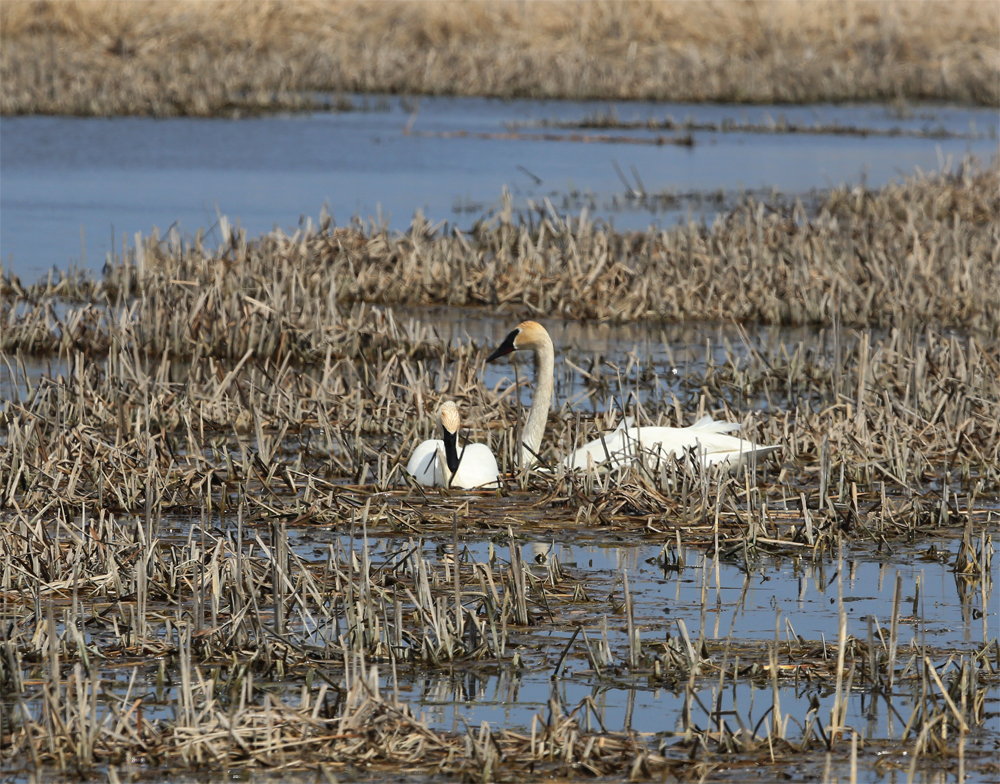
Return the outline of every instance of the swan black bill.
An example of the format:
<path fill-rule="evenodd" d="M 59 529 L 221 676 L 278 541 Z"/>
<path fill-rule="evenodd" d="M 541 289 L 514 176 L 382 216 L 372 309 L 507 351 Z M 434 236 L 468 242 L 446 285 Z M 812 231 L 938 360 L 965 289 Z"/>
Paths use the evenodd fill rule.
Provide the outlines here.
<path fill-rule="evenodd" d="M 521 330 L 519 328 L 511 331 L 506 337 L 500 346 L 487 358 L 486 362 L 489 363 L 501 357 L 513 352 L 515 349 L 515 340 Z"/>

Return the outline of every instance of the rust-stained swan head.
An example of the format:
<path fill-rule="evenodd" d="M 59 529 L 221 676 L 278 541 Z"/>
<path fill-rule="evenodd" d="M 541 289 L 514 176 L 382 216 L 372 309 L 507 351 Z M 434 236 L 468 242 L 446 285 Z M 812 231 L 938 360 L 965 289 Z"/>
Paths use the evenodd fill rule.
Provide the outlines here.
<path fill-rule="evenodd" d="M 510 332 L 498 348 L 487 358 L 486 362 L 491 362 L 516 350 L 529 350 L 552 349 L 552 343 L 549 334 L 541 324 L 531 320 L 523 322 Z"/>
<path fill-rule="evenodd" d="M 443 428 L 453 436 L 457 433 L 460 427 L 460 415 L 458 407 L 453 401 L 447 401 L 442 404 L 440 411 L 440 416 Z"/>

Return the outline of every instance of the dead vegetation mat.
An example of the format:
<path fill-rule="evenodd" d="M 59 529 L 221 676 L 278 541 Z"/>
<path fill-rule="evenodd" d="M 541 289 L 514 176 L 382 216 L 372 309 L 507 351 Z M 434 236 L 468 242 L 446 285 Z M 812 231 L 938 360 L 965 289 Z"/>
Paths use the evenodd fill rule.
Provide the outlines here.
<path fill-rule="evenodd" d="M 183 358 L 195 352 L 237 359 L 249 350 L 258 359 L 281 354 L 315 361 L 330 348 L 336 356 L 379 347 L 380 336 L 366 331 L 331 341 L 339 305 L 352 302 L 404 305 L 490 306 L 497 313 L 611 321 L 732 321 L 770 324 L 902 328 L 933 324 L 995 337 L 1000 333 L 1000 192 L 997 168 L 965 162 L 954 173 L 920 175 L 878 190 L 835 188 L 813 215 L 798 204 L 779 207 L 751 198 L 713 223 L 624 233 L 585 218 L 561 217 L 548 208 L 515 219 L 509 203 L 467 233 L 429 224 L 419 213 L 405 234 L 361 224 L 335 229 L 327 216 L 291 235 L 276 231 L 252 241 L 222 220 L 222 244 L 208 249 L 201 238 L 146 236 L 111 263 L 100 281 L 78 272 L 26 286 L 10 275 L 0 280 L 3 296 L 0 349 L 38 354 L 76 346 L 90 354 L 107 352 L 113 330 L 108 306 L 127 302 L 145 353 Z M 62 318 L 50 309 L 31 306 L 47 296 L 89 303 Z"/>
<path fill-rule="evenodd" d="M 594 579 L 555 560 L 527 564 L 518 538 L 626 536 L 662 547 L 656 562 L 668 574 L 684 570 L 684 546 L 740 564 L 751 581 L 757 564 L 771 553 L 813 562 L 838 561 L 846 548 L 885 551 L 946 534 L 960 544 L 941 558 L 962 596 L 963 608 L 986 612 L 1000 486 L 1000 354 L 997 351 L 997 173 L 965 170 L 868 191 L 836 190 L 816 220 L 754 204 L 711 227 L 618 235 L 586 221 L 501 216 L 470 234 L 440 233 L 418 220 L 410 233 L 307 227 L 253 241 L 230 229 L 214 251 L 197 240 L 147 238 L 111 264 L 103 280 L 73 274 L 25 287 L 5 278 L 0 322 L 0 763 L 42 775 L 88 775 L 107 766 L 405 769 L 479 779 L 626 774 L 638 778 L 705 776 L 737 755 L 739 764 L 789 764 L 816 753 L 847 752 L 846 705 L 855 693 L 903 692 L 913 701 L 904 737 L 892 741 L 922 765 L 930 757 L 953 762 L 987 720 L 1000 647 L 940 651 L 900 642 L 899 579 L 893 617 L 870 622 L 867 641 L 846 634 L 845 609 L 837 642 L 711 640 L 676 625 L 654 642 L 625 632 L 605 638 L 607 615 L 630 630 L 636 623 L 626 580 L 595 586 Z M 633 357 L 617 366 L 594 360 L 582 389 L 596 400 L 612 396 L 642 424 L 686 425 L 704 413 L 742 423 L 744 437 L 783 447 L 757 473 L 725 478 L 690 471 L 682 464 L 639 465 L 614 474 L 520 476 L 517 406 L 511 385 L 481 383 L 487 346 L 443 342 L 432 323 L 354 301 L 367 298 L 470 303 L 472 291 L 500 308 L 560 313 L 559 302 L 619 308 L 620 319 L 718 311 L 809 314 L 829 326 L 793 345 L 752 343 L 675 380 L 670 368 Z M 565 655 L 597 682 L 642 682 L 684 694 L 681 727 L 646 735 L 600 727 L 591 704 L 561 705 L 557 692 L 527 733 L 489 727 L 442 733 L 389 693 L 390 674 L 552 670 L 552 661 L 526 644 L 539 629 L 569 635 Z M 505 474 L 504 488 L 493 493 L 461 494 L 412 486 L 401 469 L 414 444 L 439 432 L 436 410 L 445 397 L 466 411 L 470 440 L 490 443 Z M 698 690 L 751 679 L 775 689 L 800 679 L 837 696 L 829 719 L 810 707 L 799 730 L 751 721 L 736 709 L 699 706 Z M 617 406 L 601 414 L 568 403 L 552 411 L 542 458 L 552 466 L 572 446 L 614 426 Z M 306 558 L 294 545 L 318 531 L 333 533 L 321 559 Z M 372 553 L 365 533 L 395 542 L 391 552 Z M 489 557 L 471 557 L 463 543 L 486 540 Z M 559 390 L 579 371 L 562 361 Z M 859 753 L 873 754 L 879 739 L 864 740 Z"/>

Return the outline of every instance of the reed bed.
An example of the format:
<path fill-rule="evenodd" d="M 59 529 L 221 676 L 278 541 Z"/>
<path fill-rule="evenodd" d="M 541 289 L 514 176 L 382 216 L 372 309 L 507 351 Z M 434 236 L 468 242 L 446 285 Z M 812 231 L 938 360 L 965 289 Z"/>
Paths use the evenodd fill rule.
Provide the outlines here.
<path fill-rule="evenodd" d="M 299 233 L 252 240 L 222 221 L 223 245 L 208 249 L 199 237 L 137 238 L 98 281 L 74 270 L 28 286 L 4 276 L 0 336 L 0 755 L 6 769 L 44 777 L 116 776 L 137 759 L 156 769 L 223 771 L 235 766 L 294 771 L 406 771 L 487 781 L 523 777 L 707 777 L 717 765 L 788 765 L 828 752 L 874 764 L 877 750 L 904 747 L 910 771 L 936 764 L 986 771 L 991 761 L 980 749 L 1000 674 L 1000 649 L 989 628 L 1000 473 L 1000 355 L 997 351 L 997 173 L 965 170 L 911 181 L 876 192 L 835 190 L 817 217 L 772 213 L 754 202 L 714 226 L 626 235 L 548 211 L 520 224 L 504 213 L 467 235 L 417 222 L 405 236 L 366 226 L 303 225 Z M 740 476 L 711 476 L 677 460 L 584 476 L 517 472 L 518 368 L 492 389 L 482 383 L 486 346 L 441 339 L 433 320 L 357 300 L 489 303 L 505 314 L 567 309 L 578 294 L 588 309 L 617 302 L 616 318 L 666 317 L 727 301 L 732 314 L 777 313 L 772 320 L 823 324 L 800 342 L 741 340 L 678 374 L 666 359 L 560 350 L 556 398 L 541 459 L 547 463 L 631 413 L 643 424 L 687 424 L 706 413 L 742 422 L 744 437 L 784 447 L 781 455 Z M 984 619 L 982 639 L 961 648 L 937 648 L 904 631 L 920 623 L 920 588 L 896 580 L 892 614 L 852 629 L 841 595 L 837 641 L 776 634 L 772 641 L 740 639 L 652 616 L 631 572 L 600 577 L 552 557 L 524 558 L 524 538 L 608 540 L 617 536 L 655 544 L 664 576 L 682 573 L 690 547 L 753 578 L 767 558 L 792 558 L 845 574 L 845 552 L 898 553 L 946 536 L 956 552 L 923 554 L 945 562 L 969 615 Z M 399 690 L 408 677 L 537 672 L 607 686 L 668 689 L 682 701 L 678 724 L 649 733 L 604 725 L 592 701 L 565 705 L 557 688 L 528 728 L 482 726 L 461 732 L 430 727 Z M 490 443 L 507 477 L 499 491 L 469 495 L 414 487 L 401 470 L 414 443 L 440 432 L 435 411 L 445 397 L 460 402 L 471 440 Z M 859 695 L 885 702 L 902 732 L 891 742 L 849 722 L 847 707 Z M 774 695 L 764 714 L 734 697 L 747 683 Z M 817 697 L 794 721 L 781 700 L 794 686 Z M 810 263 L 787 302 L 765 289 Z M 676 309 L 648 305 L 674 285 Z"/>
<path fill-rule="evenodd" d="M 919 176 L 877 190 L 834 188 L 810 213 L 799 203 L 774 205 L 751 196 L 709 226 L 696 224 L 642 232 L 619 232 L 586 217 L 560 216 L 547 201 L 515 218 L 507 197 L 492 219 L 479 221 L 469 234 L 431 224 L 418 213 L 406 234 L 361 223 L 335 229 L 328 215 L 290 235 L 277 231 L 254 241 L 222 219 L 220 245 L 207 248 L 202 237 L 158 236 L 123 238 L 124 256 L 109 260 L 107 275 L 95 282 L 79 271 L 26 286 L 8 274 L 0 278 L 4 325 L 0 348 L 38 353 L 79 345 L 104 354 L 110 345 L 112 311 L 132 322 L 144 352 L 184 358 L 194 350 L 237 359 L 250 350 L 259 360 L 283 352 L 308 361 L 322 357 L 336 328 L 338 306 L 353 302 L 406 305 L 490 306 L 500 312 L 612 321 L 726 321 L 908 329 L 933 324 L 993 337 L 1000 335 L 1000 182 L 996 166 L 983 169 L 966 160 L 954 172 Z M 94 304 L 73 312 L 72 324 L 53 311 L 30 305 L 53 295 Z"/>
<path fill-rule="evenodd" d="M 343 297 L 388 303 L 482 305 L 570 318 L 612 320 L 730 320 L 783 324 L 899 326 L 933 321 L 996 335 L 1000 316 L 995 304 L 1000 294 L 997 258 L 997 172 L 966 169 L 957 175 L 913 180 L 877 191 L 834 189 L 813 217 L 799 204 L 776 207 L 752 198 L 711 225 L 632 233 L 615 232 L 585 219 L 563 219 L 545 202 L 528 219 L 514 220 L 505 204 L 492 221 L 480 222 L 468 237 L 455 234 L 430 243 L 427 224 L 417 219 L 406 237 L 381 236 L 350 260 L 351 273 L 339 284 Z"/>
<path fill-rule="evenodd" d="M 227 485 L 261 479 L 303 489 L 283 475 L 284 455 L 295 455 L 295 470 L 311 474 L 322 463 L 326 477 L 386 488 L 400 479 L 399 461 L 413 441 L 438 431 L 432 413 L 443 396 L 457 397 L 512 470 L 517 403 L 509 390 L 482 388 L 483 348 L 466 342 L 444 345 L 431 324 L 353 301 L 363 292 L 374 298 L 467 303 L 473 294 L 528 315 L 557 298 L 577 316 L 592 308 L 620 316 L 752 317 L 763 310 L 796 324 L 813 308 L 815 322 L 828 324 L 809 344 L 729 347 L 724 363 L 707 354 L 704 370 L 673 382 L 670 368 L 633 356 L 621 367 L 589 356 L 561 366 L 560 387 L 583 390 L 552 417 L 546 460 L 614 425 L 615 410 L 633 409 L 642 424 L 687 424 L 689 416 L 709 411 L 742 420 L 759 443 L 783 443 L 786 457 L 820 476 L 812 504 L 826 514 L 851 499 L 861 516 L 851 483 L 871 494 L 883 482 L 889 496 L 873 498 L 884 520 L 905 507 L 906 527 L 933 514 L 911 490 L 931 480 L 946 492 L 937 514 L 953 515 L 950 482 L 967 494 L 997 491 L 1000 357 L 996 350 L 1000 296 L 996 172 L 966 172 L 910 182 L 875 193 L 835 191 L 818 219 L 802 225 L 753 205 L 708 229 L 621 235 L 579 220 L 547 216 L 533 226 L 501 217 L 470 235 L 437 232 L 419 218 L 407 235 L 306 225 L 294 236 L 274 233 L 252 243 L 222 220 L 225 243 L 214 251 L 172 233 L 165 239 L 139 237 L 124 258 L 111 260 L 101 281 L 73 273 L 26 287 L 4 276 L 0 343 L 10 394 L 0 413 L 5 429 L 1 498 L 31 510 L 56 493 L 77 503 L 92 503 L 99 489 L 101 507 L 135 511 L 153 483 L 169 506 L 202 508 L 218 488 L 175 481 L 177 470 L 197 477 L 210 463 Z M 658 493 L 676 485 L 676 466 L 665 466 L 643 480 Z M 33 382 L 24 361 L 47 356 L 59 373 Z M 622 486 L 596 476 L 588 488 Z M 966 331 L 949 335 L 940 325 L 960 326 Z M 576 497 L 566 484 L 556 494 Z M 312 486 L 306 503 L 322 495 Z"/>
<path fill-rule="evenodd" d="M 846 699 L 852 690 L 906 696 L 915 706 L 893 747 L 948 760 L 987 719 L 986 691 L 1000 679 L 996 639 L 962 655 L 900 639 L 900 579 L 889 626 L 869 616 L 867 643 L 847 633 L 843 602 L 838 644 L 775 635 L 773 642 L 753 643 L 691 632 L 679 621 L 664 642 L 640 639 L 627 572 L 607 588 L 548 558 L 542 566 L 525 562 L 510 529 L 481 562 L 463 552 L 456 508 L 452 515 L 451 549 L 433 559 L 419 539 L 400 537 L 394 550 L 375 554 L 365 535 L 377 523 L 373 496 L 352 514 L 347 537 L 327 547 L 326 558 L 307 562 L 290 545 L 288 529 L 302 520 L 258 520 L 249 497 L 227 513 L 165 537 L 156 515 L 87 514 L 55 499 L 37 516 L 15 511 L 0 530 L 3 558 L 3 755 L 10 771 L 22 765 L 47 775 L 78 776 L 137 760 L 159 769 L 225 769 L 235 764 L 289 770 L 344 766 L 457 774 L 490 781 L 511 776 L 673 775 L 684 778 L 724 760 L 740 765 L 784 764 L 810 753 L 844 750 L 847 733 L 856 745 L 858 729 L 844 725 Z M 573 630 L 551 673 L 555 684 L 567 655 L 601 683 L 638 682 L 684 694 L 680 728 L 645 734 L 606 728 L 591 697 L 567 707 L 554 687 L 546 709 L 531 722 L 530 733 L 482 726 L 463 735 L 430 729 L 398 695 L 398 680 L 412 672 L 513 670 L 554 664 L 531 653 L 534 628 Z M 781 716 L 778 683 L 836 693 L 829 719 L 814 705 L 797 727 Z M 760 717 L 724 698 L 722 690 L 742 682 L 773 687 L 775 704 Z M 975 562 L 977 587 L 990 579 L 992 551 L 984 546 Z M 107 689 L 122 666 L 132 672 L 124 693 Z M 665 567 L 684 569 L 668 541 L 662 554 Z M 608 634 L 608 613 L 624 618 L 625 634 Z M 871 754 L 887 744 L 864 737 L 861 747 Z M 719 688 L 709 706 L 699 695 L 709 683 Z"/>
<path fill-rule="evenodd" d="M 391 313 L 362 305 L 340 315 L 324 346 L 303 358 L 288 327 L 268 332 L 256 306 L 216 313 L 202 311 L 208 290 L 193 313 L 192 323 L 230 323 L 231 353 L 210 350 L 190 323 L 174 338 L 174 320 L 142 321 L 140 302 L 106 318 L 109 336 L 97 343 L 95 354 L 107 345 L 107 358 L 99 363 L 76 341 L 51 360 L 60 373 L 34 381 L 25 366 L 25 349 L 3 356 L 10 392 L 1 412 L 5 450 L 0 458 L 7 481 L 0 497 L 25 509 L 39 508 L 56 492 L 65 499 L 123 510 L 141 509 L 151 481 L 171 508 L 209 504 L 215 490 L 204 476 L 193 486 L 174 475 L 218 475 L 224 486 L 263 478 L 300 489 L 284 475 L 285 456 L 293 456 L 296 472 L 317 460 L 326 476 L 386 487 L 400 479 L 399 463 L 414 440 L 437 432 L 434 410 L 443 397 L 457 397 L 477 424 L 470 435 L 493 438 L 508 471 L 513 469 L 517 406 L 508 389 L 485 390 L 480 380 L 485 348 L 467 344 L 443 345 L 427 325 L 414 321 L 402 325 Z M 965 493 L 995 492 L 1000 482 L 1000 395 L 995 344 L 928 330 L 894 330 L 880 338 L 867 331 L 850 340 L 837 329 L 818 334 L 815 343 L 740 350 L 731 346 L 723 365 L 709 358 L 704 371 L 672 383 L 670 369 L 633 358 L 619 367 L 592 357 L 587 367 L 563 365 L 559 385 L 572 389 L 574 376 L 583 375 L 582 391 L 553 414 L 544 458 L 548 460 L 613 425 L 617 410 L 632 410 L 642 424 L 688 424 L 688 418 L 708 411 L 741 421 L 760 443 L 783 443 L 786 457 L 820 478 L 813 503 L 833 514 L 832 494 L 840 504 L 853 500 L 852 483 L 871 493 L 884 483 L 892 496 L 904 495 L 907 526 L 935 513 L 947 516 L 959 497 L 947 497 L 949 482 Z M 911 488 L 937 481 L 945 493 L 937 513 L 925 508 Z M 677 466 L 663 465 L 644 481 L 658 492 L 676 485 Z M 89 305 L 65 315 L 70 329 L 95 309 Z M 253 345 L 274 343 L 270 359 L 258 359 Z M 883 520 L 893 517 L 893 505 L 875 495 Z M 143 323 L 169 332 L 156 338 L 139 326 Z M 784 471 L 780 482 L 803 481 L 798 472 Z M 195 352 L 172 351 L 175 338 L 181 346 L 194 343 Z M 236 340 L 241 334 L 257 337 L 247 349 Z M 314 486 L 304 498 L 308 504 L 323 494 Z M 597 477 L 590 487 L 622 486 Z M 80 330 L 75 334 L 100 338 L 99 330 Z M 166 344 L 157 356 L 148 351 L 159 342 Z M 51 315 L 51 301 L 36 306 Z M 558 492 L 574 498 L 568 485 Z M 758 405 L 768 414 L 754 417 Z"/>
<path fill-rule="evenodd" d="M 1000 58 L 994 33 L 1000 21 L 991 3 L 826 2 L 700 3 L 645 2 L 397 3 L 296 1 L 283 3 L 218 1 L 196 4 L 166 0 L 137 3 L 14 0 L 0 8 L 1 64 L 0 109 L 5 114 L 83 114 L 210 115 L 331 108 L 329 94 L 365 92 L 580 99 L 794 103 L 841 101 L 941 100 L 984 105 L 1000 103 Z"/>

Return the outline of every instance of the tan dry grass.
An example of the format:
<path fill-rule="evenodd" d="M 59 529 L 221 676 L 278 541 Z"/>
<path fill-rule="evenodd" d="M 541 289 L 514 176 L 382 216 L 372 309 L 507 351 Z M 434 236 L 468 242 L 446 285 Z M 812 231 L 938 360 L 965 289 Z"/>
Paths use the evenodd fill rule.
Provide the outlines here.
<path fill-rule="evenodd" d="M 312 0 L 282 2 L 30 2 L 15 0 L 0 7 L 3 83 L 0 103 L 3 113 L 140 114 L 207 114 L 310 107 L 313 102 L 302 91 L 344 91 L 572 98 L 793 102 L 843 100 L 938 99 L 990 105 L 1000 101 L 999 13 L 993 2 L 961 2 L 655 2 L 323 2 Z"/>
<path fill-rule="evenodd" d="M 996 682 L 995 647 L 983 618 L 983 649 L 938 651 L 900 639 L 899 587 L 888 629 L 873 620 L 867 646 L 842 628 L 835 657 L 823 642 L 715 639 L 674 635 L 670 620 L 603 642 L 604 617 L 635 629 L 634 602 L 577 569 L 525 562 L 510 531 L 530 531 L 533 536 L 646 536 L 710 550 L 721 560 L 779 552 L 825 562 L 841 546 L 890 547 L 962 535 L 953 570 L 964 613 L 988 612 L 992 529 L 1000 484 L 1000 356 L 993 342 L 922 327 L 856 336 L 834 328 L 834 350 L 822 333 L 792 346 L 776 344 L 685 371 L 677 388 L 646 377 L 643 421 L 670 424 L 707 409 L 732 420 L 763 397 L 769 405 L 745 419 L 744 435 L 784 447 L 777 475 L 709 482 L 674 465 L 602 476 L 534 476 L 530 488 L 468 498 L 401 486 L 402 465 L 415 442 L 436 432 L 435 410 L 444 396 L 459 401 L 508 469 L 515 464 L 517 408 L 508 393 L 482 384 L 484 347 L 436 338 L 433 318 L 403 326 L 391 311 L 337 304 L 337 287 L 364 252 L 396 263 L 427 284 L 463 265 L 470 280 L 488 280 L 457 249 L 470 238 L 392 237 L 325 228 L 255 244 L 240 238 L 216 254 L 184 247 L 177 234 L 110 268 L 102 287 L 64 283 L 19 293 L 9 281 L 0 298 L 0 378 L 10 385 L 0 408 L 0 663 L 1 765 L 47 778 L 138 758 L 179 769 L 357 764 L 461 776 L 623 776 L 628 770 L 693 779 L 703 765 L 789 762 L 845 746 L 811 708 L 799 733 L 698 727 L 694 691 L 750 678 L 762 686 L 801 678 L 836 695 L 835 716 L 868 685 L 914 707 L 909 731 L 887 742 L 944 760 L 987 718 L 986 689 Z M 596 687 L 620 681 L 688 691 L 682 735 L 646 736 L 648 755 L 632 734 L 594 730 L 556 702 L 530 735 L 481 727 L 478 738 L 428 729 L 404 704 L 381 695 L 364 662 L 416 677 L 552 667 L 552 630 L 582 634 L 573 656 Z M 977 247 L 996 230 L 996 175 L 915 180 L 879 193 L 837 191 L 828 205 L 872 274 L 857 291 L 880 285 L 879 235 L 854 220 L 873 215 L 909 242 L 902 277 L 933 258 L 948 262 L 953 285 L 963 274 L 954 257 L 983 259 Z M 379 557 L 352 535 L 358 531 L 453 542 L 490 537 L 500 556 L 477 563 L 388 544 Z M 475 253 L 506 259 L 494 276 L 513 275 L 540 238 L 504 220 L 473 237 Z M 595 430 L 584 400 L 552 413 L 544 459 L 551 462 Z M 758 269 L 766 247 L 781 255 L 780 229 L 732 220 L 733 243 L 747 242 Z M 307 540 L 314 525 L 349 535 L 313 563 L 288 544 L 293 527 Z M 595 390 L 639 387 L 641 368 L 595 364 L 586 373 Z M 123 697 L 112 673 L 123 665 L 161 666 L 154 709 L 145 677 Z M 828 273 L 842 257 L 830 233 L 806 245 Z M 579 247 L 598 231 L 546 225 L 558 248 Z M 52 376 L 33 380 L 23 353 L 57 351 Z M 574 278 L 614 281 L 620 270 L 608 263 L 571 270 Z M 172 532 L 174 515 L 213 521 L 207 530 Z M 932 275 L 910 291 L 907 308 L 932 289 Z M 60 295 L 89 293 L 93 301 L 66 309 Z M 977 302 L 997 303 L 980 280 Z M 577 366 L 559 362 L 560 373 L 579 374 Z M 433 246 L 452 241 L 451 257 Z M 302 688 L 274 691 L 274 681 Z"/>
<path fill-rule="evenodd" d="M 429 356 L 426 334 L 409 335 L 388 316 L 345 316 L 347 304 L 485 306 L 510 318 L 547 316 L 581 320 L 659 322 L 708 321 L 891 329 L 956 328 L 992 343 L 1000 332 L 1000 172 L 965 166 L 956 174 L 921 176 L 874 191 L 840 188 L 830 192 L 814 217 L 797 206 L 774 210 L 753 198 L 713 224 L 621 233 L 599 223 L 549 214 L 518 222 L 509 211 L 467 233 L 437 231 L 418 215 L 405 235 L 362 225 L 333 229 L 327 216 L 289 236 L 278 230 L 253 241 L 222 220 L 222 246 L 208 249 L 197 237 L 184 241 L 177 232 L 141 238 L 96 281 L 85 271 L 53 276 L 26 287 L 12 274 L 0 278 L 0 352 L 42 355 L 82 350 L 95 357 L 114 353 L 117 345 L 134 341 L 147 356 L 187 360 L 205 356 L 232 363 L 244 356 L 305 364 L 334 359 L 380 361 L 394 354 L 402 341 L 411 360 Z M 51 305 L 59 300 L 82 303 L 68 310 Z"/>
<path fill-rule="evenodd" d="M 544 316 L 611 321 L 732 321 L 770 324 L 902 328 L 944 325 L 994 339 L 1000 332 L 1000 189 L 997 169 L 978 170 L 969 163 L 954 174 L 917 177 L 874 191 L 840 188 L 831 192 L 812 218 L 799 206 L 775 210 L 752 198 L 713 224 L 622 233 L 595 222 L 549 214 L 518 221 L 509 210 L 468 233 L 437 231 L 418 215 L 405 235 L 367 226 L 332 229 L 328 217 L 289 236 L 276 231 L 254 241 L 222 224 L 223 246 L 212 249 L 177 235 L 146 237 L 98 281 L 78 276 L 55 277 L 25 288 L 14 276 L 0 277 L 0 351 L 42 354 L 77 348 L 102 355 L 116 342 L 118 306 L 134 297 L 126 321 L 136 319 L 144 352 L 181 358 L 199 353 L 236 361 L 249 350 L 259 359 L 290 355 L 297 361 L 320 361 L 332 340 L 339 356 L 354 358 L 392 348 L 378 329 L 345 328 L 337 313 L 345 302 L 408 305 L 490 306 L 513 316 Z M 60 319 L 43 304 L 52 297 L 91 302 Z"/>
<path fill-rule="evenodd" d="M 1000 483 L 1000 389 L 996 346 L 929 330 L 862 339 L 831 357 L 819 340 L 739 358 L 685 373 L 684 386 L 713 409 L 766 394 L 776 400 L 755 426 L 756 440 L 785 446 L 778 481 L 730 479 L 714 486 L 686 474 L 671 482 L 631 469 L 618 478 L 535 477 L 534 491 L 470 498 L 399 488 L 399 466 L 414 443 L 432 431 L 429 415 L 445 396 L 460 399 L 474 421 L 508 427 L 516 416 L 512 402 L 482 387 L 483 348 L 429 342 L 433 323 L 401 329 L 389 313 L 341 313 L 320 363 L 299 367 L 290 354 L 314 314 L 294 309 L 302 278 L 256 269 L 267 286 L 232 306 L 222 275 L 189 298 L 190 286 L 151 274 L 142 279 L 142 301 L 106 317 L 107 362 L 96 361 L 98 330 L 68 330 L 80 343 L 61 349 L 58 377 L 30 381 L 19 355 L 0 355 L 16 393 L 0 409 L 0 687 L 15 698 L 0 701 L 7 734 L 0 760 L 52 774 L 145 756 L 154 764 L 175 766 L 384 764 L 461 774 L 491 763 L 510 771 L 564 761 L 567 773 L 620 774 L 643 759 L 628 735 L 588 730 L 555 704 L 536 738 L 496 730 L 501 758 L 490 758 L 490 742 L 462 752 L 463 736 L 423 728 L 406 705 L 380 696 L 363 660 L 424 677 L 457 665 L 465 672 L 536 666 L 553 630 L 590 629 L 596 644 L 607 602 L 618 613 L 605 584 L 572 568 L 524 562 L 509 530 L 547 536 L 625 532 L 711 549 L 722 559 L 776 551 L 824 561 L 841 543 L 898 543 L 965 532 L 955 582 L 970 612 L 978 591 L 986 612 L 991 525 Z M 648 635 L 600 654 L 585 650 L 594 672 L 677 690 L 738 681 L 800 678 L 849 696 L 855 668 L 858 688 L 921 688 L 913 656 L 932 656 L 961 715 L 932 695 L 914 701 L 913 727 L 978 725 L 986 720 L 985 688 L 996 681 L 992 642 L 978 654 L 899 647 L 898 611 L 867 645 L 842 633 L 835 658 L 820 641 L 747 641 Z M 456 541 L 491 536 L 501 556 L 480 563 L 425 557 L 423 548 L 384 546 L 382 559 L 350 537 L 314 562 L 289 549 L 289 530 L 317 526 Z M 799 737 L 701 732 L 685 709 L 685 736 L 663 735 L 676 753 L 645 758 L 652 771 L 672 764 L 678 779 L 690 769 L 676 749 L 698 748 L 698 760 L 778 749 L 778 760 L 832 746 L 807 716 Z M 284 313 L 274 362 L 214 360 L 200 325 L 223 323 L 230 337 L 275 351 L 261 313 Z M 109 670 L 162 660 L 157 702 L 170 710 L 142 712 L 143 693 L 98 701 L 117 687 Z M 568 406 L 551 418 L 549 460 L 574 442 L 580 414 Z M 199 515 L 213 526 L 178 537 L 169 517 Z M 645 406 L 648 415 L 670 414 L 672 390 Z M 510 428 L 497 451 L 514 464 Z M 36 308 L 54 319 L 58 303 L 47 297 Z M 158 345 L 166 349 L 151 363 L 141 355 Z M 271 682 L 306 684 L 281 694 Z M 168 307 L 182 314 L 182 323 L 161 318 Z M 955 750 L 935 741 L 936 755 Z M 195 355 L 179 359 L 187 342 Z"/>
<path fill-rule="evenodd" d="M 437 408 L 444 398 L 458 400 L 472 425 L 469 440 L 491 442 L 504 470 L 516 466 L 518 406 L 507 390 L 483 386 L 483 360 L 489 348 L 464 341 L 443 344 L 433 316 L 406 325 L 391 311 L 356 305 L 351 311 L 305 293 L 307 282 L 290 264 L 254 257 L 192 287 L 181 263 L 143 275 L 132 302 L 97 302 L 64 310 L 57 296 L 0 298 L 0 381 L 10 378 L 8 399 L 0 403 L 0 504 L 40 513 L 54 497 L 124 513 L 141 512 L 150 487 L 170 509 L 218 508 L 230 502 L 213 494 L 246 481 L 248 496 L 293 515 L 303 513 L 344 524 L 358 507 L 325 499 L 335 479 L 387 489 L 402 478 L 401 466 L 417 441 L 438 434 Z M 678 388 L 660 382 L 672 372 L 663 365 L 606 366 L 596 360 L 586 371 L 569 361 L 558 363 L 557 389 L 572 389 L 583 373 L 590 393 L 552 413 L 543 458 L 549 462 L 615 424 L 595 421 L 592 403 L 643 392 L 642 424 L 687 424 L 707 411 L 743 424 L 756 443 L 783 444 L 782 476 L 771 491 L 794 500 L 807 491 L 831 517 L 814 519 L 816 529 L 837 519 L 825 498 L 852 499 L 851 483 L 858 483 L 862 512 L 883 537 L 910 530 L 935 514 L 913 494 L 923 485 L 959 483 L 959 494 L 994 499 L 1000 489 L 1000 359 L 995 340 L 961 337 L 923 324 L 879 334 L 842 332 L 820 333 L 794 346 L 779 344 L 688 372 Z M 544 526 L 615 516 L 627 500 L 627 515 L 655 515 L 671 526 L 684 511 L 656 496 L 649 504 L 585 484 L 586 499 L 571 487 L 548 487 L 562 501 L 561 514 L 545 503 Z M 57 351 L 55 380 L 32 381 L 23 364 L 25 354 Z M 677 487 L 675 468 L 666 465 L 647 478 L 657 494 Z M 760 421 L 743 417 L 749 402 L 766 400 L 768 414 Z M 289 467 L 298 478 L 290 497 L 283 495 Z M 959 514 L 948 506 L 947 493 L 938 515 Z M 543 525 L 531 512 L 524 525 Z M 256 448 L 261 462 L 246 462 Z M 162 444 L 151 451 L 150 436 Z"/>
<path fill-rule="evenodd" d="M 369 301 L 420 304 L 493 304 L 523 313 L 620 321 L 738 320 L 778 324 L 832 324 L 893 326 L 938 322 L 996 335 L 1000 327 L 1000 204 L 996 169 L 974 172 L 966 167 L 961 174 L 912 179 L 877 190 L 835 188 L 815 217 L 809 218 L 800 206 L 776 211 L 753 198 L 709 227 L 692 224 L 661 231 L 617 232 L 593 223 L 548 215 L 531 226 L 502 214 L 489 226 L 478 225 L 468 239 L 455 235 L 428 242 L 417 226 L 407 236 L 375 236 L 359 251 L 337 242 L 316 250 L 318 257 L 351 269 L 339 280 L 339 295 Z"/>

